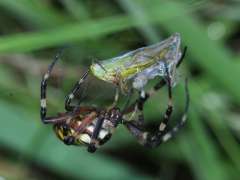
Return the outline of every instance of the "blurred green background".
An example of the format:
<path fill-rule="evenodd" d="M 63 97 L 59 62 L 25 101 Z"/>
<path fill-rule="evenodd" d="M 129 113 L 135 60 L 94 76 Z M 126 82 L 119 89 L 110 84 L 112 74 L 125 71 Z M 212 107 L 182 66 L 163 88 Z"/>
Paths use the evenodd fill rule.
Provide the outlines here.
<path fill-rule="evenodd" d="M 0 179 L 130 179 L 155 179 L 172 180 L 179 179 L 216 180 L 230 180 L 239 179 L 240 169 L 240 115 L 239 111 L 240 103 L 240 85 L 239 81 L 240 71 L 240 5 L 239 0 L 176 0 L 169 1 L 159 0 L 117 0 L 111 1 L 73 0 L 0 0 L 0 115 L 1 119 L 0 132 Z M 189 116 L 187 124 L 175 138 L 155 149 L 147 149 L 140 146 L 124 127 L 119 127 L 111 140 L 94 154 L 87 153 L 86 148 L 66 146 L 57 139 L 50 125 L 43 125 L 40 120 L 39 113 L 40 80 L 50 62 L 61 46 L 68 45 L 63 57 L 54 71 L 48 90 L 48 108 L 50 114 L 64 111 L 64 98 L 84 71 L 94 59 L 107 59 L 140 47 L 158 42 L 175 32 L 181 33 L 182 39 L 182 44 L 188 46 L 187 56 L 179 69 L 183 77 L 189 77 L 189 85 L 191 100 Z M 84 104 L 103 106 L 110 103 L 114 93 L 112 86 L 90 77 L 88 88 L 85 92 Z M 150 128 L 157 126 L 166 107 L 166 87 L 145 105 L 146 122 Z M 179 119 L 184 107 L 183 85 L 182 80 L 174 90 L 175 111 L 172 120 L 173 124 Z"/>

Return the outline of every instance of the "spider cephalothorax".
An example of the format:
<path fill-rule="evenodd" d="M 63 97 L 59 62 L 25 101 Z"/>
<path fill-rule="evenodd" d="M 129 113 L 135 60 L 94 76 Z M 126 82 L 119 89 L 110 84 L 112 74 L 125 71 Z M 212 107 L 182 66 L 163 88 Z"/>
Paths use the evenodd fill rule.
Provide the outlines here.
<path fill-rule="evenodd" d="M 175 80 L 173 79 L 176 68 L 180 65 L 184 57 L 186 51 L 186 47 L 184 53 L 179 53 L 179 42 L 177 47 L 177 51 L 175 59 L 174 68 L 166 63 L 169 59 L 164 59 L 159 62 L 163 63 L 161 75 L 163 77 L 153 88 L 146 92 L 142 87 L 139 91 L 139 97 L 133 104 L 129 105 L 127 102 L 123 110 L 117 107 L 117 103 L 119 95 L 117 90 L 113 104 L 110 106 L 105 108 L 89 107 L 77 105 L 72 105 L 72 101 L 81 87 L 91 70 L 87 70 L 76 84 L 69 95 L 67 97 L 65 101 L 65 106 L 66 112 L 60 113 L 54 117 L 46 117 L 47 109 L 46 96 L 47 86 L 47 82 L 50 76 L 53 67 L 59 58 L 61 53 L 57 54 L 54 60 L 50 65 L 47 72 L 43 77 L 41 84 L 41 99 L 40 103 L 41 107 L 40 113 L 42 122 L 48 124 L 53 124 L 54 130 L 59 139 L 68 145 L 76 145 L 78 146 L 83 145 L 87 146 L 89 152 L 93 152 L 100 146 L 108 141 L 119 124 L 123 124 L 136 139 L 141 144 L 147 147 L 156 147 L 174 136 L 179 129 L 185 124 L 187 117 L 187 113 L 189 105 L 189 96 L 186 79 L 185 83 L 186 101 L 184 114 L 172 129 L 167 129 L 173 109 L 172 94 L 172 87 Z M 144 130 L 144 117 L 143 110 L 145 102 L 155 93 L 167 84 L 168 94 L 168 103 L 167 108 L 158 128 L 154 133 L 150 132 Z M 144 74 L 140 74 L 145 70 L 149 70 L 148 68 L 143 69 L 143 71 L 135 72 L 135 77 L 143 77 Z M 150 79 L 156 75 L 151 71 L 150 74 L 146 74 L 147 78 Z M 143 54 L 141 50 L 145 52 L 146 48 L 137 50 L 138 54 Z M 109 72 L 106 66 L 102 67 L 104 71 Z M 132 57 L 128 54 L 122 57 Z M 131 77 L 128 74 L 126 78 Z M 119 85 L 119 81 L 115 84 Z M 153 70 L 151 66 L 150 71 Z"/>

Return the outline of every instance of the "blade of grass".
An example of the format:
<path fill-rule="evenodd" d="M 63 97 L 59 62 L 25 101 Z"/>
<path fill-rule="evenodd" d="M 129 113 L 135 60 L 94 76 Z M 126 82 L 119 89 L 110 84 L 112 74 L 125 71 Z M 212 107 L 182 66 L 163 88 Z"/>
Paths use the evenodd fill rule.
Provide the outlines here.
<path fill-rule="evenodd" d="M 98 20 L 94 20 L 79 24 L 80 23 L 76 23 L 65 25 L 59 26 L 54 29 L 46 31 L 41 31 L 33 33 L 22 33 L 10 36 L 2 36 L 0 39 L 0 53 L 21 52 L 26 52 L 35 50 L 43 48 L 52 47 L 58 45 L 86 40 L 92 38 L 98 38 L 111 33 L 115 33 L 133 27 L 144 26 L 146 22 L 136 22 L 131 18 L 127 16 L 116 16 L 114 17 L 110 17 Z M 176 7 L 171 5 L 167 3 L 163 3 L 156 12 L 151 10 L 147 11 L 149 18 L 148 17 L 149 22 L 154 23 L 158 23 L 164 20 L 168 20 L 175 17 L 177 15 L 174 13 L 170 14 L 169 12 L 175 12 Z M 184 12 L 187 13 L 188 9 Z"/>
<path fill-rule="evenodd" d="M 151 25 L 143 9 L 137 4 L 133 1 L 125 0 L 118 0 L 119 4 L 127 11 L 130 17 L 132 17 L 133 21 L 134 21 L 140 24 L 140 25 L 138 28 L 146 38 L 146 40 L 150 43 L 155 43 L 159 41 L 161 39 L 158 33 L 154 27 L 152 26 Z"/>
<path fill-rule="evenodd" d="M 209 136 L 204 128 L 203 125 L 198 117 L 196 112 L 195 111 L 192 106 L 189 118 L 192 121 L 188 121 L 192 128 L 191 132 L 191 136 L 193 136 L 193 144 L 188 144 L 188 147 L 193 150 L 192 154 L 191 159 L 192 164 L 195 164 L 195 169 L 194 169 L 196 174 L 199 174 L 199 176 L 204 176 L 203 180 L 204 179 L 210 179 L 208 180 L 216 179 L 214 180 L 223 179 L 221 180 L 229 179 L 229 176 L 228 171 L 225 170 L 223 164 L 223 160 L 222 163 L 219 157 L 220 155 L 217 150 L 213 143 L 210 139 Z M 198 151 L 199 148 L 201 152 L 201 155 L 199 155 L 194 153 Z M 198 162 L 195 162 L 196 159 L 198 159 Z"/>
<path fill-rule="evenodd" d="M 74 18 L 78 20 L 87 20 L 90 16 L 89 12 L 87 10 L 85 6 L 84 8 L 84 3 L 80 1 L 74 0 L 61 0 L 61 1 Z"/>
<path fill-rule="evenodd" d="M 67 21 L 67 19 L 63 16 L 58 13 L 44 3 L 43 2 L 39 3 L 38 1 L 20 0 L 22 1 L 14 0 L 9 1 L 7 0 L 1 0 L 0 3 L 0 7 L 5 9 L 9 11 L 23 22 L 27 21 L 30 24 L 39 28 L 53 27 Z M 43 12 L 45 13 L 40 13 Z"/>

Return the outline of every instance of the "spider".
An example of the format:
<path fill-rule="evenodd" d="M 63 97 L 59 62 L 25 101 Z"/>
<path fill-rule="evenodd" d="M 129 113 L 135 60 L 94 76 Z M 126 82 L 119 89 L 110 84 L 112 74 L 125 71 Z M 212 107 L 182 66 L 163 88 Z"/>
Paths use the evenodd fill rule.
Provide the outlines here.
<path fill-rule="evenodd" d="M 74 145 L 79 146 L 83 145 L 87 146 L 87 150 L 90 152 L 95 152 L 98 148 L 109 140 L 117 127 L 120 124 L 124 125 L 137 140 L 141 144 L 147 147 L 158 147 L 161 143 L 166 141 L 175 135 L 178 130 L 185 124 L 187 117 L 187 113 L 189 105 L 189 96 L 187 84 L 187 79 L 185 82 L 185 87 L 186 99 L 185 110 L 182 116 L 173 129 L 166 130 L 173 109 L 172 98 L 172 83 L 169 70 L 167 65 L 164 66 L 166 71 L 163 79 L 158 83 L 148 92 L 141 91 L 139 98 L 132 104 L 121 109 L 115 105 L 105 108 L 99 108 L 88 106 L 73 105 L 72 102 L 76 94 L 82 87 L 83 82 L 85 81 L 90 70 L 88 69 L 81 77 L 65 100 L 65 112 L 59 113 L 55 116 L 51 117 L 47 117 L 47 102 L 46 98 L 47 86 L 47 82 L 54 66 L 59 59 L 62 53 L 62 51 L 55 56 L 53 61 L 49 66 L 48 70 L 44 75 L 41 82 L 41 88 L 40 113 L 41 119 L 44 124 L 53 124 L 53 128 L 58 138 L 67 145 Z M 165 85 L 167 85 L 168 89 L 168 106 L 157 131 L 153 133 L 143 130 L 143 124 L 144 119 L 143 110 L 145 102 L 155 93 Z M 132 120 L 127 119 L 129 114 L 133 115 L 137 114 L 136 119 Z M 179 66 L 184 56 L 184 54 L 178 62 L 177 66 Z"/>

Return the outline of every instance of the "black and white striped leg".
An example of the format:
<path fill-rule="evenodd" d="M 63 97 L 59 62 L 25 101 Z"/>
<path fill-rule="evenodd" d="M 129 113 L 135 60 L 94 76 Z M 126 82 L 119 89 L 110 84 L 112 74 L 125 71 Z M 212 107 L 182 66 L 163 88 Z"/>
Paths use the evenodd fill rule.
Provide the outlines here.
<path fill-rule="evenodd" d="M 100 114 L 97 120 L 95 127 L 93 131 L 93 133 L 91 137 L 91 141 L 88 147 L 88 151 L 93 153 L 94 152 L 96 151 L 99 146 L 107 142 L 111 137 L 114 132 L 116 127 L 121 123 L 122 117 L 121 113 L 119 108 L 112 108 L 108 113 L 107 119 L 112 123 L 112 126 L 110 131 L 103 139 L 99 139 L 100 132 L 102 128 L 103 122 L 104 124 L 104 119 L 106 118 L 106 114 L 103 114 L 106 112 L 100 113 Z"/>
<path fill-rule="evenodd" d="M 66 97 L 65 104 L 65 108 L 67 111 L 71 111 L 76 107 L 72 105 L 71 104 L 71 103 L 74 98 L 76 94 L 80 89 L 82 84 L 83 84 L 89 73 L 89 68 L 82 76 L 80 79 L 75 85 L 70 94 Z"/>
<path fill-rule="evenodd" d="M 133 104 L 125 111 L 130 112 L 131 112 L 130 118 L 130 122 L 131 121 L 136 125 L 139 126 L 137 125 L 143 126 L 144 122 L 144 115 L 143 111 L 145 102 L 154 94 L 166 84 L 166 80 L 164 79 L 163 79 L 153 87 L 150 91 L 146 92 L 143 90 L 142 89 L 139 93 L 139 97 L 137 101 Z M 135 120 L 136 121 L 133 121 L 131 120 Z"/>
<path fill-rule="evenodd" d="M 172 113 L 173 109 L 172 94 L 171 79 L 169 75 L 168 68 L 167 71 L 167 75 L 166 80 L 168 88 L 168 105 L 167 110 L 166 110 L 162 121 L 159 126 L 159 130 L 160 132 L 164 132 L 167 126 L 170 119 L 170 117 Z"/>
<path fill-rule="evenodd" d="M 99 134 L 102 127 L 103 121 L 104 121 L 104 117 L 99 117 L 97 120 L 96 125 L 93 131 L 93 134 L 92 135 L 90 145 L 89 143 L 87 151 L 92 153 L 96 151 L 98 144 L 99 143 L 97 139 Z"/>
<path fill-rule="evenodd" d="M 178 62 L 176 66 L 177 67 L 179 67 L 186 55 L 187 50 L 187 46 L 185 46 L 182 54 L 181 57 Z"/>
<path fill-rule="evenodd" d="M 125 122 L 124 124 L 134 137 L 136 137 L 139 143 L 147 147 L 153 148 L 158 146 L 162 143 L 167 141 L 171 138 L 175 136 L 178 131 L 183 127 L 187 119 L 187 114 L 189 107 L 189 101 L 190 101 L 188 89 L 188 83 L 186 78 L 185 85 L 185 92 L 186 96 L 185 109 L 183 114 L 181 118 L 177 124 L 171 130 L 167 131 L 161 131 L 160 128 L 157 132 L 153 133 L 146 131 L 141 130 L 141 128 L 140 128 L 131 122 Z"/>
<path fill-rule="evenodd" d="M 171 83 L 172 85 L 171 79 L 169 73 L 168 67 L 166 65 L 166 76 L 163 82 L 162 80 L 157 84 L 147 93 L 143 90 L 140 91 L 140 95 L 136 105 L 133 113 L 138 114 L 138 117 L 136 122 L 133 122 L 143 126 L 144 122 L 144 118 L 143 107 L 145 103 L 151 95 L 152 96 L 158 90 L 164 86 L 167 82 L 168 90 L 168 107 L 165 113 L 164 118 L 159 127 L 160 132 L 161 131 L 164 131 L 166 127 L 172 113 L 173 108 L 172 99 L 172 90 Z"/>
<path fill-rule="evenodd" d="M 138 117 L 137 116 L 137 121 L 133 122 L 140 126 L 143 127 L 144 123 L 144 115 L 143 110 L 144 104 L 149 97 L 149 96 L 150 95 L 143 90 L 142 90 L 138 93 L 140 94 L 139 97 L 138 101 L 135 107 L 135 110 Z"/>
<path fill-rule="evenodd" d="M 40 113 L 41 119 L 43 123 L 53 123 L 58 120 L 51 119 L 53 118 L 46 117 L 47 111 L 47 102 L 46 98 L 47 88 L 47 82 L 50 76 L 52 70 L 57 61 L 59 60 L 63 52 L 63 49 L 61 49 L 54 58 L 53 62 L 49 65 L 48 70 L 44 75 L 41 82 L 41 91 L 40 89 L 41 93 L 40 108 Z"/>
<path fill-rule="evenodd" d="M 147 92 L 143 91 L 143 90 L 139 92 L 139 97 L 134 103 L 129 106 L 125 106 L 125 108 L 123 112 L 125 114 L 132 113 L 131 117 L 132 116 L 135 116 L 133 115 L 138 113 L 136 112 L 143 110 L 145 102 L 154 94 L 159 90 L 166 85 L 166 81 L 167 80 L 163 79 L 157 83 L 151 90 Z"/>
<path fill-rule="evenodd" d="M 162 87 L 166 85 L 167 81 L 164 79 L 162 79 L 162 80 L 158 82 L 150 92 L 152 92 L 153 94 L 153 92 L 158 90 L 162 88 Z M 181 57 L 178 62 L 176 66 L 178 68 L 180 66 L 186 55 L 187 50 L 187 46 L 185 46 L 182 54 Z"/>
<path fill-rule="evenodd" d="M 130 112 L 135 110 L 135 114 L 138 109 L 143 109 L 144 104 L 148 99 L 148 98 L 154 94 L 159 90 L 166 85 L 167 82 L 166 79 L 162 79 L 156 84 L 155 84 L 153 88 L 148 92 L 140 92 L 140 95 L 138 100 L 127 109 L 126 108 L 126 112 Z M 181 57 L 178 62 L 176 66 L 177 67 L 179 67 L 181 64 L 183 60 L 186 55 L 187 50 L 187 46 L 185 46 L 182 54 Z"/>

